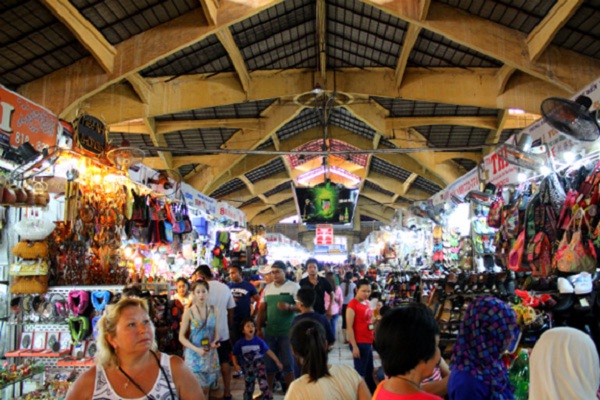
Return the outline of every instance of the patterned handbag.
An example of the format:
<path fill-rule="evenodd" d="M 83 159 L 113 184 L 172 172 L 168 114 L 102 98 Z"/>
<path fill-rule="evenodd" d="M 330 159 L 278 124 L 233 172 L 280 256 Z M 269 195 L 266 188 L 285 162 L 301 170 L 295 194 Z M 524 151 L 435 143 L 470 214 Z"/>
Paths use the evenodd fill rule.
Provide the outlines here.
<path fill-rule="evenodd" d="M 583 235 L 581 228 L 582 221 L 585 221 L 589 229 L 589 224 L 584 212 L 580 211 L 578 216 L 572 218 L 572 222 L 579 218 L 579 224 L 577 229 L 573 231 L 569 241 L 567 233 L 564 234 L 554 258 L 554 266 L 560 271 L 570 273 L 574 273 L 585 272 L 594 273 L 596 268 L 596 252 L 591 239 Z"/>

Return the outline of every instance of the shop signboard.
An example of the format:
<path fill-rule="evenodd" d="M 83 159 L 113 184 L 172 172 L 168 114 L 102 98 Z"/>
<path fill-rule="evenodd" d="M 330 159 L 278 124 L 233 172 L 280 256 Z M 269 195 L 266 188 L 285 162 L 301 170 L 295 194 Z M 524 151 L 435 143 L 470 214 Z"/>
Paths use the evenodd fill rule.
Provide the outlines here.
<path fill-rule="evenodd" d="M 245 226 L 245 214 L 240 210 L 236 208 L 225 202 L 218 202 L 217 207 L 217 212 L 216 214 L 218 218 L 224 218 L 233 222 L 237 222 L 241 227 Z"/>
<path fill-rule="evenodd" d="M 278 233 L 267 233 L 265 236 L 266 241 L 270 244 L 281 244 L 282 242 L 282 235 Z"/>
<path fill-rule="evenodd" d="M 36 104 L 16 93 L 11 91 L 0 85 L 0 145 L 17 147 L 28 141 L 37 151 L 41 151 L 43 148 L 55 146 L 57 142 L 58 118 L 48 110 Z"/>
<path fill-rule="evenodd" d="M 197 191 L 189 185 L 184 183 L 181 190 L 184 196 L 189 207 L 200 209 L 204 211 L 209 215 L 213 215 L 213 216 L 217 214 L 217 207 L 218 201 Z"/>
<path fill-rule="evenodd" d="M 332 245 L 334 241 L 333 232 L 333 224 L 317 224 L 316 227 L 315 244 L 320 245 Z"/>

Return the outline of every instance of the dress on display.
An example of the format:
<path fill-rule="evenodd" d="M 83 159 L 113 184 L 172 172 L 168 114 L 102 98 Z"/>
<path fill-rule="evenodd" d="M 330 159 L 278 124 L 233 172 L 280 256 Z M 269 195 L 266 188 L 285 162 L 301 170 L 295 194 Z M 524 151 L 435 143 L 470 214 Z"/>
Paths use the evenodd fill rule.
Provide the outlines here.
<path fill-rule="evenodd" d="M 207 355 L 201 356 L 187 347 L 184 351 L 185 364 L 190 368 L 200 383 L 202 387 L 210 386 L 217 382 L 220 375 L 220 366 L 218 356 L 216 349 L 211 349 Z M 213 307 L 209 307 L 206 320 L 196 319 L 193 313 L 190 322 L 190 334 L 189 341 L 197 347 L 201 347 L 201 342 L 203 338 L 208 338 L 210 344 L 215 340 L 214 336 L 216 321 Z"/>

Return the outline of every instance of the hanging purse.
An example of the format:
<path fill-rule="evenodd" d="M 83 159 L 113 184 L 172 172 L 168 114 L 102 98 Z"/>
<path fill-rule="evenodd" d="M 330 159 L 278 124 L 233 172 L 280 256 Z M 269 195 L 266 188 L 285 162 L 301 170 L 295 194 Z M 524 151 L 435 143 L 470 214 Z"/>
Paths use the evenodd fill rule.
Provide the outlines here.
<path fill-rule="evenodd" d="M 22 259 L 10 265 L 9 274 L 13 276 L 24 276 L 43 275 L 47 275 L 49 270 L 48 262 L 44 259 L 40 259 L 26 260 Z"/>
<path fill-rule="evenodd" d="M 41 276 L 16 276 L 13 281 L 10 287 L 10 294 L 42 294 L 47 292 L 48 288 L 48 280 L 47 276 L 39 275 Z"/>
<path fill-rule="evenodd" d="M 589 228 L 589 224 L 584 212 L 580 208 L 580 212 L 578 212 L 579 222 L 578 228 L 572 234 L 569 241 L 567 234 L 564 234 L 554 258 L 554 264 L 557 269 L 562 272 L 573 273 L 585 272 L 594 273 L 596 268 L 596 252 L 591 240 L 582 234 L 581 223 L 585 221 Z M 572 222 L 578 218 L 573 217 Z"/>
<path fill-rule="evenodd" d="M 34 259 L 43 258 L 47 257 L 49 252 L 48 247 L 46 243 L 41 241 L 37 242 L 27 241 L 22 241 L 13 246 L 12 251 L 13 256 L 25 259 Z"/>
<path fill-rule="evenodd" d="M 502 187 L 498 187 L 496 195 L 496 199 L 491 203 L 487 219 L 487 223 L 489 227 L 496 228 L 500 228 L 503 223 L 503 214 L 504 204 L 503 191 Z"/>

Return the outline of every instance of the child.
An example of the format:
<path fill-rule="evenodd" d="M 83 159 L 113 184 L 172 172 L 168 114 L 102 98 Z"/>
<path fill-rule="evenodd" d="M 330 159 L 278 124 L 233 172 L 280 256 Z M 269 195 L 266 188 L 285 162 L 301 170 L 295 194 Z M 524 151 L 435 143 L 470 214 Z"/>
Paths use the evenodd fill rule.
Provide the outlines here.
<path fill-rule="evenodd" d="M 311 288 L 304 287 L 304 288 L 299 289 L 296 295 L 296 303 L 300 313 L 293 318 L 292 326 L 301 321 L 307 319 L 311 319 L 320 323 L 323 327 L 325 331 L 329 350 L 332 351 L 335 341 L 335 337 L 331 329 L 331 326 L 328 319 L 323 315 L 315 312 L 313 307 L 316 297 L 316 291 Z"/>
<path fill-rule="evenodd" d="M 255 335 L 256 327 L 252 317 L 247 317 L 242 321 L 241 325 L 243 337 L 235 343 L 233 351 L 233 362 L 235 371 L 238 372 L 243 369 L 245 380 L 245 385 L 244 400 L 252 400 L 255 386 L 255 379 L 258 379 L 259 387 L 263 395 L 263 400 L 269 400 L 273 399 L 266 376 L 266 370 L 263 357 L 266 353 L 274 361 L 279 369 L 282 370 L 283 366 L 273 351 L 269 349 L 265 342 L 262 339 Z"/>

